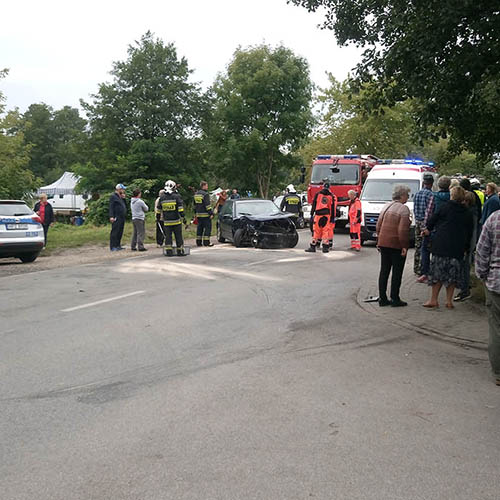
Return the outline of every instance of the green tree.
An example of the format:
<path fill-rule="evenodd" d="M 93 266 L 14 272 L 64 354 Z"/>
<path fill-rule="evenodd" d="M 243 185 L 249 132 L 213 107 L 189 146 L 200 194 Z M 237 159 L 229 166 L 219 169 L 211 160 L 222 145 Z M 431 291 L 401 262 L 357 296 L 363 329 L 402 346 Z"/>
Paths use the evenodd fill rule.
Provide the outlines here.
<path fill-rule="evenodd" d="M 189 81 L 192 72 L 185 58 L 178 58 L 174 44 L 166 44 L 148 31 L 140 40 L 129 46 L 127 60 L 113 63 L 112 83 L 102 83 L 97 94 L 92 96 L 93 103 L 80 102 L 88 115 L 91 135 L 89 162 L 79 166 L 78 173 L 84 177 L 83 184 L 98 190 L 107 190 L 118 181 L 127 183 L 136 178 L 156 179 L 163 183 L 169 176 L 184 183 L 194 182 L 199 173 L 200 149 L 197 144 L 200 133 L 200 123 L 206 108 L 205 101 L 198 85 Z"/>
<path fill-rule="evenodd" d="M 31 145 L 31 158 L 29 164 L 30 170 L 48 182 L 54 181 L 65 171 L 71 171 L 74 164 L 83 162 L 86 156 L 87 138 L 85 131 L 86 125 L 86 120 L 80 116 L 77 109 L 66 106 L 59 110 L 54 111 L 52 107 L 43 103 L 31 104 L 23 116 L 21 127 L 25 139 L 25 143 Z"/>
<path fill-rule="evenodd" d="M 373 92 L 373 85 L 366 84 L 358 94 L 352 95 L 348 81 L 339 82 L 329 74 L 330 86 L 326 89 L 322 89 L 318 97 L 322 112 L 318 120 L 318 128 L 311 141 L 301 148 L 301 155 L 305 165 L 310 164 L 312 159 L 319 154 L 373 154 L 381 158 L 401 158 L 415 156 L 434 161 L 439 167 L 441 173 L 454 174 L 459 172 L 468 175 L 481 175 L 490 180 L 495 179 L 491 161 L 480 158 L 473 154 L 465 151 L 458 155 L 450 152 L 448 139 L 418 141 L 417 129 L 417 113 L 414 101 L 408 100 L 367 112 L 364 106 L 366 95 Z"/>
<path fill-rule="evenodd" d="M 40 185 L 40 181 L 30 170 L 26 168 L 30 160 L 29 153 L 29 146 L 25 146 L 24 136 L 20 131 L 21 119 L 18 111 L 12 111 L 5 114 L 4 96 L 0 91 L 0 198 L 7 199 L 11 198 L 20 199 L 26 197 Z M 0 80 L 8 74 L 8 70 L 0 70 Z"/>
<path fill-rule="evenodd" d="M 332 29 L 340 45 L 354 44 L 365 48 L 362 60 L 356 69 L 357 85 L 370 81 L 376 83 L 378 92 L 369 96 L 367 107 L 378 107 L 382 104 L 392 104 L 414 97 L 419 100 L 419 124 L 424 131 L 431 127 L 433 137 L 451 135 L 450 147 L 456 151 L 465 149 L 487 156 L 500 151 L 500 16 L 497 2 L 489 0 L 457 0 L 426 2 L 419 0 L 288 0 L 311 11 L 326 9 L 325 28 Z"/>
<path fill-rule="evenodd" d="M 238 49 L 224 74 L 219 75 L 213 87 L 214 104 L 214 116 L 207 133 L 211 147 L 211 159 L 220 175 L 233 185 L 258 191 L 262 197 L 267 197 L 272 186 L 285 178 L 298 161 L 293 154 L 310 132 L 313 120 L 310 108 L 313 86 L 310 79 L 307 62 L 282 45 L 274 49 L 265 44 L 247 49 Z"/>

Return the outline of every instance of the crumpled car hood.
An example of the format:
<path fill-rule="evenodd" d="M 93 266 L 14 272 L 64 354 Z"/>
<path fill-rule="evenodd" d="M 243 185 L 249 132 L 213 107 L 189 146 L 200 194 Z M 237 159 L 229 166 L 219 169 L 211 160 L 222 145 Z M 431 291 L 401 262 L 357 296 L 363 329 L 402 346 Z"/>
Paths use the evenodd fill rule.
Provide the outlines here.
<path fill-rule="evenodd" d="M 268 215 L 249 216 L 245 215 L 240 216 L 241 219 L 246 219 L 252 221 L 259 221 L 257 222 L 270 221 L 277 220 L 290 219 L 292 216 L 289 214 L 282 213 L 284 214 Z"/>

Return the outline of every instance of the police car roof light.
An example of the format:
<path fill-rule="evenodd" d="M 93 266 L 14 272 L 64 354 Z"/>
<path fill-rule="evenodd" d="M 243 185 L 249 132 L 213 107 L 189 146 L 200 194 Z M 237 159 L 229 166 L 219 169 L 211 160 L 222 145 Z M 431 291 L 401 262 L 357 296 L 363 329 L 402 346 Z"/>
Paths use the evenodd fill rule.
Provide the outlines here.
<path fill-rule="evenodd" d="M 330 159 L 333 157 L 330 155 L 317 155 L 316 159 L 321 160 Z"/>

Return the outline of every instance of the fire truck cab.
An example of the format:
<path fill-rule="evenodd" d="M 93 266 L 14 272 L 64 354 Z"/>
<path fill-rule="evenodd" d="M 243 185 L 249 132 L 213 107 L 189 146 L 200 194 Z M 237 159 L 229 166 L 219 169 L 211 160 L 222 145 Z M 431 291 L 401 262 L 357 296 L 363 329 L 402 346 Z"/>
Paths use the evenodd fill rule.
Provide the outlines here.
<path fill-rule="evenodd" d="M 348 191 L 353 190 L 360 194 L 362 189 L 363 184 L 371 168 L 376 164 L 378 160 L 375 156 L 369 155 L 318 155 L 313 161 L 312 166 L 311 177 L 308 189 L 308 202 L 311 204 L 317 192 L 321 190 L 324 182 L 327 181 L 330 183 L 330 190 L 337 198 L 337 205 L 340 215 L 336 220 L 337 227 L 341 227 L 345 226 L 348 220 L 348 208 L 349 204 Z"/>

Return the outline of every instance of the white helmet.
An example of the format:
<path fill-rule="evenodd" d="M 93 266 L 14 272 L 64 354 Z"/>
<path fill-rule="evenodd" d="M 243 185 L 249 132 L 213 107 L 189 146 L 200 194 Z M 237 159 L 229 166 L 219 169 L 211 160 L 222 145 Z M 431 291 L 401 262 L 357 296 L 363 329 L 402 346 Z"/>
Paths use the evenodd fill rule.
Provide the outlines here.
<path fill-rule="evenodd" d="M 295 193 L 296 191 L 293 185 L 294 184 L 291 184 L 286 187 L 288 188 L 286 188 L 289 193 Z"/>
<path fill-rule="evenodd" d="M 166 193 L 170 194 L 174 192 L 176 187 L 176 183 L 175 182 L 171 180 L 167 180 L 165 183 L 165 186 L 164 186 Z"/>

